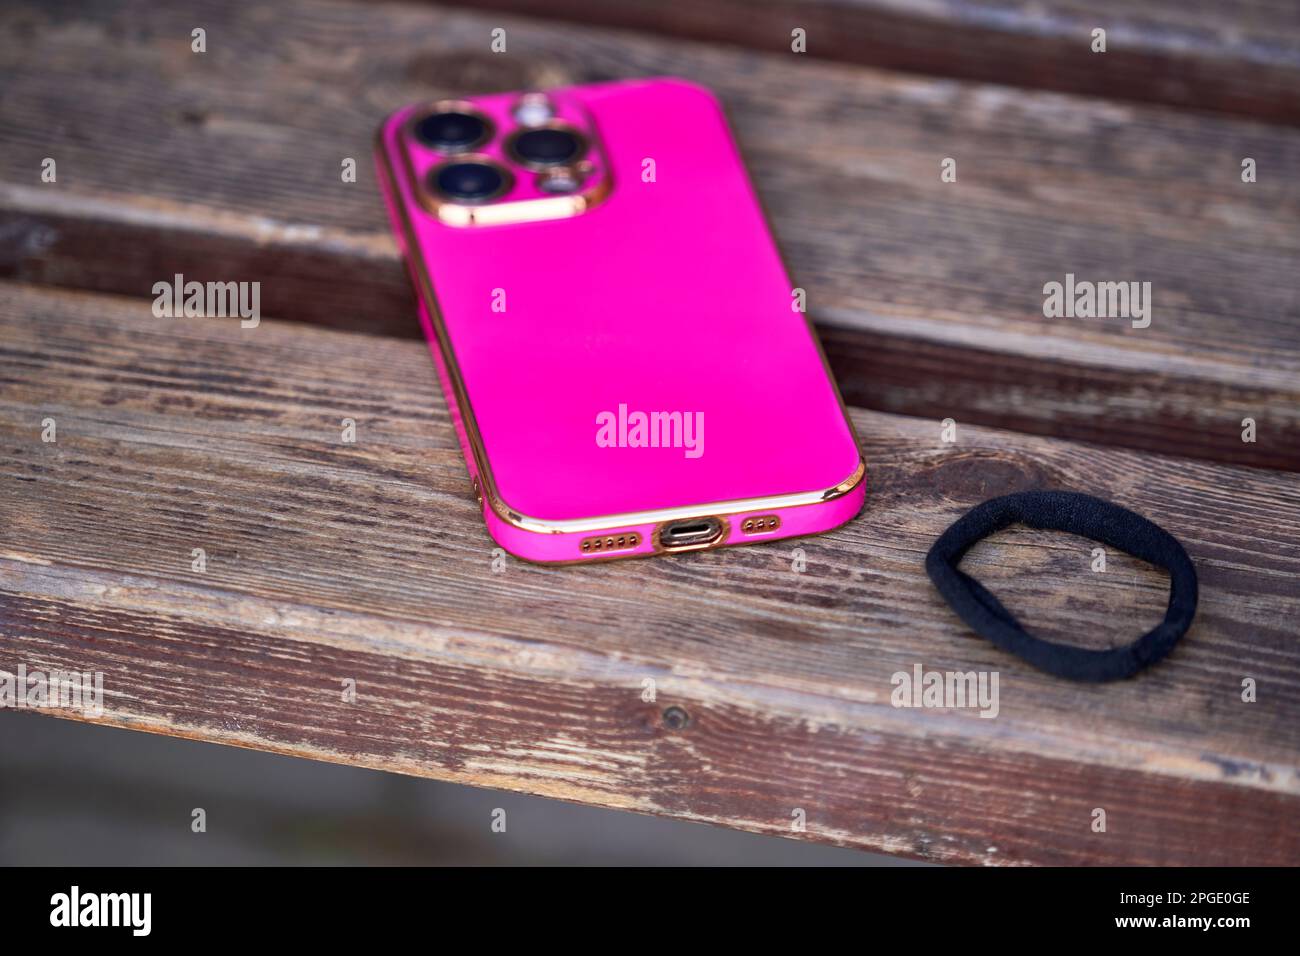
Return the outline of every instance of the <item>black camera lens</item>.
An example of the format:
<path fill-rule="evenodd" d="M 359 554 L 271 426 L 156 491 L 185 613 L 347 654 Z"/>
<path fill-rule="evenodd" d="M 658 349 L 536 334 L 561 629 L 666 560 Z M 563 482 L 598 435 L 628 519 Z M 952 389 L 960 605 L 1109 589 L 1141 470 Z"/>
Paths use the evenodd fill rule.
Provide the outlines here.
<path fill-rule="evenodd" d="M 473 114 L 456 111 L 434 113 L 422 119 L 414 127 L 415 134 L 425 145 L 447 152 L 463 151 L 479 145 L 489 137 L 489 128 L 485 120 Z"/>
<path fill-rule="evenodd" d="M 457 162 L 439 167 L 432 176 L 433 186 L 437 192 L 446 197 L 461 202 L 469 203 L 482 202 L 495 197 L 506 191 L 510 183 L 507 173 L 499 167 L 485 162 Z"/>
<path fill-rule="evenodd" d="M 535 167 L 543 167 L 565 165 L 579 159 L 586 149 L 586 143 L 578 134 L 564 129 L 542 128 L 529 130 L 516 135 L 511 144 L 512 153 L 524 164 Z"/>

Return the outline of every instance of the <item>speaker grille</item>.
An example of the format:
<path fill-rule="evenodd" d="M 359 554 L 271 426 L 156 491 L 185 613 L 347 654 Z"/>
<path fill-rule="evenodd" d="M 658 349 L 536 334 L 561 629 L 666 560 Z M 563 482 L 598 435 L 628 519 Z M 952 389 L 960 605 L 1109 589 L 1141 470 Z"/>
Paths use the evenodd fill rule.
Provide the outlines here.
<path fill-rule="evenodd" d="M 605 553 L 615 551 L 627 550 L 637 547 L 641 541 L 641 534 L 633 532 L 614 535 L 593 536 L 582 539 L 580 546 L 582 553 Z"/>
<path fill-rule="evenodd" d="M 767 534 L 776 531 L 781 525 L 781 518 L 773 513 L 768 515 L 755 516 L 744 519 L 741 525 L 741 529 L 744 534 L 751 535 Z"/>

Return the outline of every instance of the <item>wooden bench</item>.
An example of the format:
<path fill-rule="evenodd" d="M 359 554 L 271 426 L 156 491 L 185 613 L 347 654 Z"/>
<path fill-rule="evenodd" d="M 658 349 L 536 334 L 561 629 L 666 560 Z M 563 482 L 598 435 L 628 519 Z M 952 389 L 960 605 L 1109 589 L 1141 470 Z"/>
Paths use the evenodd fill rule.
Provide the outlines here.
<path fill-rule="evenodd" d="M 833 61 L 783 52 L 754 33 L 764 23 L 783 37 L 789 5 L 772 3 L 728 45 L 423 5 L 293 2 L 242 11 L 222 4 L 187 10 L 132 1 L 110 4 L 9 3 L 1 14 L 0 287 L 0 665 L 103 670 L 108 724 L 946 861 L 990 863 L 1300 863 L 1300 503 L 1299 164 L 1294 103 L 1268 92 L 1300 59 L 1285 29 L 1271 67 L 1243 61 L 1237 90 L 1195 113 L 1171 93 L 1144 104 L 864 68 L 841 41 Z M 480 521 L 368 164 L 372 129 L 385 111 L 422 96 L 672 72 L 718 89 L 850 402 L 872 478 L 863 516 L 832 535 L 788 543 L 592 567 L 540 568 L 500 556 Z M 1202 580 L 1197 624 L 1168 661 L 1133 680 L 1099 687 L 1071 685 L 1038 672 L 972 634 L 941 601 L 921 569 L 928 545 L 962 511 L 996 493 L 1059 486 L 1098 493 L 1152 517 L 1185 542 Z M 1102 647 L 1164 612 L 1165 576 L 1113 553 L 1105 573 L 1093 573 L 1090 541 L 1018 530 L 984 543 L 966 564 L 1046 636 Z M 1044 319 L 1042 285 L 1065 275 L 1153 281 L 1153 324 Z M 253 330 L 233 320 L 154 318 L 150 287 L 178 272 L 199 280 L 259 279 L 266 318 Z M 1000 672 L 1000 714 L 893 708 L 891 675 L 925 669 Z M 733 5 L 709 0 L 671 29 L 721 42 Z M 870 24 L 879 11 L 865 2 L 815 5 L 814 16 Z M 492 27 L 507 27 L 509 54 L 488 52 Z M 633 3 L 612 26 L 652 26 Z M 958 182 L 939 182 L 942 158 L 957 158 Z M 208 53 L 189 52 L 193 27 L 207 29 Z M 1259 182 L 1241 183 L 1243 156 L 1258 161 Z M 40 182 L 42 158 L 57 159 L 58 183 Z M 958 442 L 941 441 L 940 419 L 958 420 Z M 358 183 L 339 181 L 346 157 L 358 160 Z M 357 421 L 357 442 L 341 442 L 341 419 Z M 1245 417 L 1257 421 L 1258 441 L 1240 440 Z M 1072 92 L 1113 94 L 1100 78 Z M 1107 832 L 1092 832 L 1095 808 L 1107 810 Z M 57 442 L 40 440 L 46 418 L 57 421 Z M 1243 679 L 1257 682 L 1257 702 L 1242 701 Z M 955 74 L 1009 82 L 956 63 Z"/>

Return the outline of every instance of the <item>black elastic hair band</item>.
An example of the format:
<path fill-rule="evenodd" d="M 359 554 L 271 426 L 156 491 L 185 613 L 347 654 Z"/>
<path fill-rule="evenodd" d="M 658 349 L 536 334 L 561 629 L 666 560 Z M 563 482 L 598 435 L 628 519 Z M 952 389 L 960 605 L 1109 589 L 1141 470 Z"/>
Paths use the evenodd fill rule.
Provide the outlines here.
<path fill-rule="evenodd" d="M 1101 682 L 1128 677 L 1163 658 L 1191 625 L 1199 598 L 1196 571 L 1183 546 L 1163 529 L 1134 512 L 1086 494 L 1062 491 L 1030 491 L 999 497 L 976 506 L 947 529 L 927 554 L 926 570 L 931 580 L 959 616 L 979 634 L 1050 674 L 1078 681 Z M 1014 524 L 1077 534 L 1123 551 L 1167 570 L 1170 576 L 1170 594 L 1167 612 L 1161 623 L 1131 644 L 1106 650 L 1095 650 L 1050 642 L 1029 634 L 991 592 L 956 566 L 968 549 L 981 539 Z"/>

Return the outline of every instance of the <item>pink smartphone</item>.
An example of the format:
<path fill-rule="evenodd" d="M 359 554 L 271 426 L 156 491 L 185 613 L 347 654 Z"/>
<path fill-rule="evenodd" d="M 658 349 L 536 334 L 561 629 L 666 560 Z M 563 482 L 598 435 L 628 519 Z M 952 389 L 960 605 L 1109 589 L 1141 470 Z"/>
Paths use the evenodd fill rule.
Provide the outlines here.
<path fill-rule="evenodd" d="M 377 158 L 387 204 L 419 299 L 419 312 L 490 534 L 506 551 L 534 562 L 580 562 L 755 543 L 825 531 L 852 519 L 865 499 L 865 464 L 838 391 L 787 274 L 719 104 L 708 90 L 675 78 L 655 78 L 528 93 L 501 94 L 409 106 L 386 119 L 378 134 Z"/>

